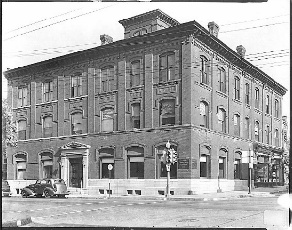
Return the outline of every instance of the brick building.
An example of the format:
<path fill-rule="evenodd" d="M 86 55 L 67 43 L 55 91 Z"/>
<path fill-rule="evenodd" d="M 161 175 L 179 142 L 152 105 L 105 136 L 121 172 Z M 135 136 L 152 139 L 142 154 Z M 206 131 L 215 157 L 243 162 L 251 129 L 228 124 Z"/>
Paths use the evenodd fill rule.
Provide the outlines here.
<path fill-rule="evenodd" d="M 110 36 L 101 35 L 101 46 L 6 71 L 4 74 L 8 81 L 8 101 L 13 106 L 14 118 L 18 122 L 19 143 L 17 149 L 10 149 L 7 161 L 8 179 L 15 188 L 23 186 L 29 180 L 46 177 L 60 177 L 64 179 L 71 190 L 81 190 L 88 193 L 106 193 L 110 174 L 112 194 L 137 194 L 148 195 L 160 193 L 166 189 L 166 172 L 162 157 L 165 145 L 169 141 L 178 154 L 178 162 L 171 166 L 171 176 L 170 189 L 176 194 L 198 193 L 216 191 L 219 185 L 222 190 L 246 189 L 248 167 L 247 154 L 257 150 L 254 160 L 255 182 L 262 183 L 277 181 L 283 183 L 281 135 L 282 130 L 282 98 L 287 90 L 262 71 L 244 59 L 245 51 L 244 46 L 238 46 L 235 52 L 218 39 L 219 27 L 214 21 L 208 24 L 209 31 L 195 21 L 181 24 L 158 9 L 137 16 L 119 21 L 125 29 L 123 40 L 114 42 Z M 113 164 L 113 169 L 109 175 L 108 164 Z M 273 178 L 272 168 L 277 174 Z"/>

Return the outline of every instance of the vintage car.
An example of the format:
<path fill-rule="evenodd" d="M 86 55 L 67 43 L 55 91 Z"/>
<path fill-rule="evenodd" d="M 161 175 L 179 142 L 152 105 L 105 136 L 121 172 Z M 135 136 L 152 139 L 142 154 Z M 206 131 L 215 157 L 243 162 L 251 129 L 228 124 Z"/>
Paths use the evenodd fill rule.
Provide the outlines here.
<path fill-rule="evenodd" d="M 11 194 L 11 192 L 9 184 L 6 180 L 2 180 L 2 197 L 5 196 L 10 196 Z"/>
<path fill-rule="evenodd" d="M 49 198 L 54 196 L 57 197 L 64 197 L 70 193 L 67 191 L 67 187 L 63 179 L 53 179 L 49 178 L 51 179 L 45 179 L 37 180 L 35 184 L 32 184 L 22 189 L 21 192 L 22 197 L 27 197 L 31 196 L 40 197 L 45 196 L 43 197 Z"/>

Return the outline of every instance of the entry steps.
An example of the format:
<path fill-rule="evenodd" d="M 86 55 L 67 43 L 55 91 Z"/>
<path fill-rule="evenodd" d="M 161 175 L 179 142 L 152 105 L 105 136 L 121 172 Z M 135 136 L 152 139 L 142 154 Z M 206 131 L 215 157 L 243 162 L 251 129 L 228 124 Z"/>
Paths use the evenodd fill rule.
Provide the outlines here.
<path fill-rule="evenodd" d="M 70 195 L 80 195 L 80 194 L 84 195 L 88 195 L 88 189 L 83 188 L 79 188 L 69 187 L 68 190 Z"/>

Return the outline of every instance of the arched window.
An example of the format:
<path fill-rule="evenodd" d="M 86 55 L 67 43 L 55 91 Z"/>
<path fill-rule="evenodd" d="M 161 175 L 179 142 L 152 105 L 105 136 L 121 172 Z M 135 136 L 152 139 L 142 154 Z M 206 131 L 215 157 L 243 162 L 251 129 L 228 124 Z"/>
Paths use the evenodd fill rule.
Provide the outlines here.
<path fill-rule="evenodd" d="M 82 95 L 82 75 L 83 74 L 79 73 L 78 74 L 71 76 L 71 97 L 77 97 Z"/>
<path fill-rule="evenodd" d="M 109 132 L 114 131 L 114 112 L 112 108 L 106 108 L 101 111 L 101 131 L 104 132 Z"/>
<path fill-rule="evenodd" d="M 53 122 L 52 116 L 47 116 L 43 118 L 43 137 L 52 137 L 53 131 L 53 126 L 52 122 Z"/>
<path fill-rule="evenodd" d="M 240 151 L 236 151 L 235 153 L 234 162 L 234 179 L 241 179 L 242 162 L 242 153 Z"/>
<path fill-rule="evenodd" d="M 245 104 L 249 105 L 250 103 L 250 87 L 248 83 L 246 83 L 245 86 Z"/>
<path fill-rule="evenodd" d="M 260 100 L 259 89 L 257 88 L 255 88 L 255 108 L 259 109 L 260 102 L 258 101 Z"/>
<path fill-rule="evenodd" d="M 209 68 L 208 64 L 209 66 L 208 59 L 204 56 L 200 56 L 200 69 L 201 83 L 208 84 L 209 84 L 208 73 L 209 75 Z"/>
<path fill-rule="evenodd" d="M 234 114 L 234 135 L 239 136 L 240 136 L 240 115 L 236 114 Z"/>
<path fill-rule="evenodd" d="M 236 100 L 240 100 L 240 79 L 237 77 L 235 77 L 234 80 L 234 92 L 235 98 Z"/>
<path fill-rule="evenodd" d="M 175 57 L 174 52 L 170 52 L 160 56 L 159 65 L 159 82 L 164 82 L 175 79 Z"/>
<path fill-rule="evenodd" d="M 200 149 L 200 177 L 203 178 L 210 178 L 211 176 L 211 161 L 210 152 L 210 148 L 206 146 L 202 146 Z"/>
<path fill-rule="evenodd" d="M 127 153 L 128 173 L 128 178 L 140 179 L 144 179 L 144 148 L 142 147 L 137 146 L 133 146 L 126 149 Z"/>
<path fill-rule="evenodd" d="M 279 118 L 279 102 L 276 98 L 275 100 L 275 117 L 278 118 Z"/>
<path fill-rule="evenodd" d="M 130 83 L 131 87 L 140 85 L 141 84 L 140 79 L 140 61 L 133 61 L 131 64 L 131 79 Z"/>
<path fill-rule="evenodd" d="M 255 139 L 256 141 L 260 141 L 259 134 L 259 121 L 255 121 Z"/>
<path fill-rule="evenodd" d="M 14 155 L 14 159 L 16 164 L 16 179 L 19 180 L 27 179 L 26 176 L 27 159 L 27 157 L 25 153 L 18 153 Z"/>
<path fill-rule="evenodd" d="M 81 112 L 78 112 L 71 114 L 71 134 L 74 135 L 78 134 L 82 134 L 82 114 Z"/>
<path fill-rule="evenodd" d="M 275 146 L 280 146 L 279 137 L 279 130 L 277 129 L 275 129 L 274 137 L 275 139 Z"/>
<path fill-rule="evenodd" d="M 219 130 L 222 132 L 226 133 L 226 112 L 223 108 L 219 108 L 218 112 L 218 116 Z"/>
<path fill-rule="evenodd" d="M 27 139 L 26 134 L 27 124 L 26 120 L 19 120 L 18 123 L 18 139 L 21 140 L 25 140 Z"/>
<path fill-rule="evenodd" d="M 209 107 L 207 103 L 205 101 L 201 101 L 200 104 L 200 126 L 202 127 L 209 128 Z"/>
<path fill-rule="evenodd" d="M 166 156 L 167 152 L 166 143 L 161 145 L 160 145 L 155 148 L 156 154 L 156 177 L 157 179 L 161 178 L 165 178 L 167 177 L 166 162 Z M 177 177 L 177 167 L 178 167 L 177 163 L 175 163 L 170 165 L 170 178 L 172 179 L 176 179 Z M 177 151 L 177 146 L 173 144 L 171 144 L 170 147 L 170 149 L 175 149 L 173 150 Z"/>
<path fill-rule="evenodd" d="M 245 138 L 249 139 L 250 137 L 250 122 L 249 117 L 246 117 L 245 120 L 245 131 L 244 129 L 245 134 Z"/>
<path fill-rule="evenodd" d="M 101 69 L 101 86 L 102 92 L 106 92 L 111 91 L 116 89 L 115 85 L 114 76 L 114 67 L 112 66 L 108 66 Z"/>
<path fill-rule="evenodd" d="M 219 78 L 219 91 L 222 91 L 220 92 L 226 93 L 226 72 L 223 68 L 219 68 L 218 70 Z"/>
<path fill-rule="evenodd" d="M 266 127 L 266 143 L 269 144 L 270 144 L 270 127 L 268 124 Z"/>
<path fill-rule="evenodd" d="M 220 149 L 219 154 L 218 164 L 219 170 L 219 178 L 227 178 L 227 157 L 228 153 L 226 149 Z"/>
<path fill-rule="evenodd" d="M 50 152 L 44 152 L 40 154 L 41 162 L 41 168 L 42 178 L 52 178 L 53 170 L 53 154 Z"/>
<path fill-rule="evenodd" d="M 270 112 L 270 100 L 269 95 L 266 95 L 266 114 L 269 114 Z"/>
<path fill-rule="evenodd" d="M 162 99 L 160 103 L 160 124 L 163 125 L 175 125 L 175 100 L 173 99 Z"/>
<path fill-rule="evenodd" d="M 109 178 L 114 179 L 114 171 L 115 167 L 114 160 L 114 148 L 103 148 L 98 151 L 99 152 L 100 166 L 100 178 Z M 109 165 L 110 163 L 113 167 L 113 169 L 109 171 L 108 167 Z"/>

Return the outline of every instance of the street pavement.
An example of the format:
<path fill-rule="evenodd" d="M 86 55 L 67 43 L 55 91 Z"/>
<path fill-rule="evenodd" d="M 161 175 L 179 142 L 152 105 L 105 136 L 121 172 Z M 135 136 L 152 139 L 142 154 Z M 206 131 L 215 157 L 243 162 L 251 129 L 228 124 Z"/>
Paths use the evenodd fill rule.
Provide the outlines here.
<path fill-rule="evenodd" d="M 151 197 L 138 195 L 134 196 L 121 196 L 117 197 L 113 196 L 109 197 L 103 196 L 90 196 L 83 194 L 69 195 L 68 199 L 47 199 L 29 198 L 27 199 L 17 198 L 30 204 L 34 201 L 41 202 L 41 207 L 36 206 L 33 210 L 19 209 L 20 202 L 9 202 L 9 209 L 14 210 L 13 215 L 2 211 L 2 227 L 15 226 L 33 226 L 35 227 L 48 226 L 45 220 L 50 218 L 49 226 L 85 226 L 74 219 L 68 221 L 68 216 L 62 220 L 62 215 L 78 213 L 103 211 L 107 211 L 107 218 L 95 222 L 96 217 L 88 215 L 89 220 L 85 223 L 95 223 L 88 226 L 108 226 L 109 223 L 117 223 L 113 226 L 118 226 L 118 223 L 131 223 L 130 227 L 151 227 L 149 221 L 143 224 L 141 218 L 135 218 L 131 215 L 127 215 L 127 211 L 145 214 L 147 210 L 137 208 L 138 203 L 145 204 L 144 206 L 155 204 L 155 212 L 150 213 L 145 219 L 151 219 L 154 227 L 166 227 L 159 223 L 159 218 L 155 223 L 158 214 L 162 216 L 167 214 L 166 209 L 170 204 L 176 204 L 173 208 L 178 209 L 180 203 L 193 204 L 200 204 L 201 207 L 195 206 L 195 209 L 188 210 L 187 206 L 183 205 L 179 210 L 180 218 L 176 218 L 172 224 L 169 221 L 168 227 L 174 226 L 181 227 L 190 227 L 194 226 L 198 227 L 202 226 L 206 227 L 206 223 L 199 221 L 204 220 L 204 216 L 208 216 L 208 212 L 212 209 L 214 216 L 212 220 L 208 220 L 210 227 L 215 226 L 217 222 L 225 223 L 224 227 L 228 227 L 228 221 L 233 227 L 234 221 L 234 213 L 240 211 L 237 216 L 244 219 L 240 219 L 241 224 L 247 221 L 242 227 L 246 226 L 251 222 L 250 218 L 253 218 L 259 215 L 261 220 L 267 221 L 267 226 L 273 226 L 269 221 L 272 216 L 278 215 L 280 219 L 277 228 L 269 228 L 276 229 L 286 220 L 281 220 L 285 209 L 273 208 L 266 208 L 266 210 L 240 210 L 242 204 L 245 205 L 245 201 L 250 202 L 252 198 L 255 202 L 262 199 L 276 200 L 282 194 L 288 193 L 285 187 L 261 188 L 253 189 L 249 195 L 247 191 L 237 191 L 195 195 L 187 195 L 183 196 L 173 195 L 166 202 L 164 196 L 155 196 Z M 71 207 L 71 203 L 79 202 L 80 206 L 75 206 L 82 209 L 67 210 L 59 214 L 57 222 L 51 221 L 55 218 L 43 210 L 52 210 L 52 202 L 59 202 L 55 208 L 60 209 L 67 207 Z M 87 209 L 92 200 L 98 203 L 98 208 Z M 199 211 L 201 219 L 193 216 L 189 217 L 188 213 Z M 120 208 L 124 215 L 118 218 L 113 214 Z M 135 207 L 135 210 L 130 211 L 126 209 L 126 214 L 122 207 Z M 228 203 L 222 203 L 219 209 L 216 208 L 219 202 L 230 202 Z M 260 226 L 265 227 L 262 222 L 255 226 Z M 256 224 L 258 217 L 252 221 Z M 236 202 L 240 202 L 239 206 L 234 205 Z M 42 213 L 43 215 L 37 215 L 34 213 Z M 211 207 L 205 205 L 210 203 Z M 229 210 L 233 204 L 234 208 Z M 171 210 L 168 215 L 172 215 Z M 159 208 L 156 204 L 160 204 Z M 225 218 L 231 216 L 233 218 Z"/>

